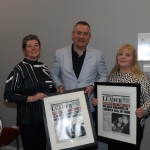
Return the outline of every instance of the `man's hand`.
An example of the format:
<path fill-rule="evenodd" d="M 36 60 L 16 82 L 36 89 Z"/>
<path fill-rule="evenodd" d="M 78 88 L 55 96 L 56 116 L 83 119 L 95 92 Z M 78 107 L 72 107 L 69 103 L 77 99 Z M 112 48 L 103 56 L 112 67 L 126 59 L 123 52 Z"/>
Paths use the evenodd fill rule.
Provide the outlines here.
<path fill-rule="evenodd" d="M 94 89 L 94 86 L 90 85 L 90 87 L 89 85 L 85 91 L 85 94 L 86 92 L 89 98 Z"/>
<path fill-rule="evenodd" d="M 64 87 L 62 85 L 58 87 L 57 92 L 62 93 L 64 92 Z"/>
<path fill-rule="evenodd" d="M 92 100 L 92 105 L 95 106 L 98 104 L 98 99 L 94 98 Z"/>
<path fill-rule="evenodd" d="M 135 112 L 138 118 L 142 118 L 144 115 L 144 109 L 145 108 L 141 107 L 137 109 L 136 110 Z"/>

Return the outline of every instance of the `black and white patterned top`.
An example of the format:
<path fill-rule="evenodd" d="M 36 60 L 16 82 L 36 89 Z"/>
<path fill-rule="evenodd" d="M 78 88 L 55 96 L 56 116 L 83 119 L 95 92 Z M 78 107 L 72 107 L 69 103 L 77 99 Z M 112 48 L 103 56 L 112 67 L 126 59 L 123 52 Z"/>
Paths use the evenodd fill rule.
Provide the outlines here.
<path fill-rule="evenodd" d="M 141 86 L 140 102 L 140 105 L 144 107 L 145 116 L 147 116 L 149 114 L 150 110 L 150 82 L 149 77 L 146 73 L 142 73 L 144 74 L 139 78 L 135 77 L 133 77 L 131 73 L 122 73 L 118 72 L 109 77 L 109 82 L 118 83 L 139 83 Z M 144 119 L 144 117 L 140 119 L 140 123 L 143 128 L 145 119 L 145 117 Z"/>
<path fill-rule="evenodd" d="M 53 86 L 49 70 L 47 66 L 41 62 L 39 61 L 32 61 L 25 58 L 24 59 L 24 60 L 17 65 L 15 67 L 13 71 L 11 72 L 6 81 L 5 89 L 4 94 L 4 99 L 9 102 L 15 102 L 17 105 L 17 123 L 22 123 L 27 124 L 37 122 L 43 122 L 42 110 L 41 105 L 41 100 L 34 102 L 29 103 L 27 102 L 27 98 L 28 96 L 32 96 L 39 92 L 47 94 L 54 92 L 55 90 Z"/>

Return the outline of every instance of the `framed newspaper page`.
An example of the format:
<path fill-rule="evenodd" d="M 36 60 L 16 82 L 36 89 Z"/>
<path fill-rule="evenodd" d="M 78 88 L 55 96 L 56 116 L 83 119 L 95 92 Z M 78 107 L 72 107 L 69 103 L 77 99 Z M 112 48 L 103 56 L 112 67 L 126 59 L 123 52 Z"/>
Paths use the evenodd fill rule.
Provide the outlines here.
<path fill-rule="evenodd" d="M 94 127 L 88 98 L 84 91 L 85 91 L 85 88 L 82 88 L 78 89 L 65 91 L 64 93 L 58 93 L 50 94 L 48 98 L 44 98 L 42 105 L 43 114 L 46 133 L 47 138 L 48 150 L 69 150 L 82 149 L 92 147 L 94 147 L 98 145 L 97 138 Z"/>
<path fill-rule="evenodd" d="M 100 82 L 96 82 L 95 85 L 95 93 L 98 100 L 97 111 L 97 121 L 96 125 L 97 125 L 96 129 L 97 131 L 98 141 L 102 141 L 111 144 L 111 143 L 115 144 L 128 145 L 132 147 L 136 147 L 138 143 L 138 138 L 140 127 L 140 119 L 138 119 L 135 113 L 136 109 L 141 106 L 140 105 L 140 84 L 120 83 L 112 83 Z"/>

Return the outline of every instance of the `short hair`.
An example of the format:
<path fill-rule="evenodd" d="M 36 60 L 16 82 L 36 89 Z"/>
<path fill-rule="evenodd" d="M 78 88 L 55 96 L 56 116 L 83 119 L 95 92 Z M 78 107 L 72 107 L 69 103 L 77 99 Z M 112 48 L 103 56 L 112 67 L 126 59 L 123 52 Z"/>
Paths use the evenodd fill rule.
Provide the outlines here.
<path fill-rule="evenodd" d="M 33 34 L 29 34 L 23 38 L 22 43 L 22 49 L 25 50 L 27 41 L 32 40 L 36 40 L 41 48 L 41 44 L 39 39 L 38 36 L 37 36 Z"/>
<path fill-rule="evenodd" d="M 127 115 L 122 115 L 122 118 L 127 118 L 125 119 L 129 120 L 129 116 Z"/>
<path fill-rule="evenodd" d="M 118 116 L 118 120 L 120 117 L 122 120 L 122 116 Z"/>
<path fill-rule="evenodd" d="M 131 54 L 132 52 L 133 58 L 133 62 L 131 70 L 133 75 L 134 76 L 141 77 L 139 76 L 143 74 L 143 73 L 140 69 L 138 65 L 137 55 L 136 50 L 137 49 L 133 48 L 135 47 L 129 44 L 125 44 L 121 46 L 118 51 L 116 55 L 116 61 L 115 65 L 112 69 L 110 73 L 110 76 L 116 73 L 117 72 L 119 72 L 120 68 L 119 67 L 117 59 L 118 55 L 123 49 L 126 49 L 130 50 Z"/>
<path fill-rule="evenodd" d="M 87 22 L 83 21 L 80 21 L 76 23 L 73 29 L 74 32 L 74 28 L 75 29 L 77 25 L 82 24 L 80 25 L 88 26 L 90 30 L 90 26 Z"/>

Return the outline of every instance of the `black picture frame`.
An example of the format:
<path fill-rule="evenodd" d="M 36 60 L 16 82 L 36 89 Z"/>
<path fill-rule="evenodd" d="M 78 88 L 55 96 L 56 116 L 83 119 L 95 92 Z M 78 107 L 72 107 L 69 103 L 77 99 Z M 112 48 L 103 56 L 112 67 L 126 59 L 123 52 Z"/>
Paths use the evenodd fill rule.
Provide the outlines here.
<path fill-rule="evenodd" d="M 1 136 L 3 129 L 3 125 L 1 117 L 0 119 L 0 136 Z"/>
<path fill-rule="evenodd" d="M 55 93 L 48 95 L 48 98 L 43 99 L 42 108 L 43 116 L 47 139 L 47 142 L 48 150 L 58 150 L 56 149 L 65 150 L 69 150 L 82 149 L 92 147 L 97 147 L 98 143 L 92 116 L 88 98 L 84 91 L 85 91 L 85 88 L 80 88 L 78 89 L 64 91 L 64 93 Z M 73 127 L 75 129 L 73 133 L 72 131 Z M 79 129 L 81 133 L 79 133 L 77 129 Z"/>
<path fill-rule="evenodd" d="M 140 123 L 140 119 L 138 118 L 137 117 L 135 113 L 136 109 L 140 107 L 140 84 L 128 83 L 117 83 L 99 82 L 95 82 L 95 95 L 98 100 L 98 104 L 96 107 L 97 116 L 96 131 L 98 139 L 98 141 L 103 142 L 109 144 L 114 144 L 127 146 L 134 147 L 138 147 L 139 136 L 141 128 Z M 120 123 L 121 119 L 122 121 L 123 122 L 127 122 L 129 123 Z"/>

